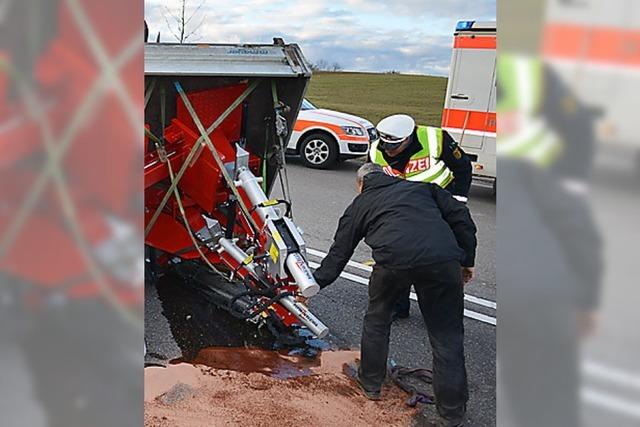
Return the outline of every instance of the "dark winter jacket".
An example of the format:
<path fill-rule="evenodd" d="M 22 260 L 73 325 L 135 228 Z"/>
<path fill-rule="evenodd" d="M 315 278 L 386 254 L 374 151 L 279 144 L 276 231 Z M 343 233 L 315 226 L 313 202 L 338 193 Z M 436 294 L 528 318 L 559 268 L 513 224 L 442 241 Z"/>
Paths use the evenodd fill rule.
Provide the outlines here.
<path fill-rule="evenodd" d="M 337 278 L 351 257 L 356 246 L 364 238 L 367 245 L 371 247 L 376 265 L 392 268 L 404 269 L 454 260 L 459 260 L 463 266 L 473 266 L 475 261 L 476 239 L 476 228 L 466 205 L 454 199 L 450 193 L 433 184 L 408 181 L 389 176 L 383 173 L 370 173 L 364 177 L 364 187 L 362 193 L 356 197 L 341 217 L 331 249 L 314 276 L 321 287 L 327 286 Z"/>

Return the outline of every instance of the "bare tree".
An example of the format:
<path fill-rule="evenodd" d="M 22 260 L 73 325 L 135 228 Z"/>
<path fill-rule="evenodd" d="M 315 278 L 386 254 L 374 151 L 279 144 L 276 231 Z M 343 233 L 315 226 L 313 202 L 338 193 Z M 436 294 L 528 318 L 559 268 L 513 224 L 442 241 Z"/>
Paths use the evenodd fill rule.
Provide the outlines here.
<path fill-rule="evenodd" d="M 324 71 L 329 69 L 329 62 L 323 59 L 321 59 L 316 62 L 312 63 L 311 67 L 313 71 Z"/>
<path fill-rule="evenodd" d="M 203 24 L 206 18 L 206 14 L 202 14 L 202 8 L 206 0 L 202 0 L 198 6 L 194 8 L 189 8 L 187 0 L 181 0 L 179 8 L 170 9 L 165 6 L 163 15 L 169 29 L 172 34 L 179 43 L 183 43 L 187 42 L 189 38 L 196 40 L 199 38 L 197 32 Z M 193 19 L 200 14 L 201 18 L 197 24 L 192 24 Z"/>
<path fill-rule="evenodd" d="M 337 62 L 335 62 L 331 64 L 326 60 L 325 59 L 321 59 L 316 62 L 311 64 L 312 71 L 326 71 L 335 72 L 340 71 L 343 69 L 341 65 Z"/>

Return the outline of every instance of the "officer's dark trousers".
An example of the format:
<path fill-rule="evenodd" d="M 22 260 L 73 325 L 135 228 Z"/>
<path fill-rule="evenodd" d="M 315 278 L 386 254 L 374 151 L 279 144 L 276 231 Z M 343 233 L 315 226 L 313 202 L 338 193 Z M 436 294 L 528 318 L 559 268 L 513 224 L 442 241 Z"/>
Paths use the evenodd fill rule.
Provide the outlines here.
<path fill-rule="evenodd" d="M 359 374 L 360 381 L 367 390 L 374 391 L 380 389 L 385 378 L 389 345 L 392 310 L 400 294 L 405 291 L 413 284 L 418 298 L 418 302 L 426 325 L 433 354 L 433 385 L 438 413 L 445 419 L 455 422 L 462 421 L 465 412 L 468 395 L 463 343 L 463 293 L 460 266 L 459 261 L 451 261 L 407 270 L 391 269 L 379 266 L 374 267 L 369 286 L 369 302 L 364 321 L 361 345 L 361 362 Z"/>

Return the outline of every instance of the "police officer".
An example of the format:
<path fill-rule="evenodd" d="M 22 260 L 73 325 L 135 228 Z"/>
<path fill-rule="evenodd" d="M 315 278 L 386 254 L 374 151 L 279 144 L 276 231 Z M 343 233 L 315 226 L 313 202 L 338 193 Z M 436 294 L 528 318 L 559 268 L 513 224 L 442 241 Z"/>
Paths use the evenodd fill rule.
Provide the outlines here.
<path fill-rule="evenodd" d="M 372 162 L 381 166 L 387 174 L 408 180 L 432 183 L 448 190 L 459 201 L 466 203 L 472 179 L 472 169 L 470 159 L 451 136 L 444 129 L 428 126 L 416 126 L 414 119 L 406 114 L 395 114 L 381 120 L 376 127 L 379 134 L 379 141 L 373 143 L 370 149 L 369 156 Z M 410 303 L 410 288 L 400 296 L 394 310 L 394 319 L 409 317 Z"/>

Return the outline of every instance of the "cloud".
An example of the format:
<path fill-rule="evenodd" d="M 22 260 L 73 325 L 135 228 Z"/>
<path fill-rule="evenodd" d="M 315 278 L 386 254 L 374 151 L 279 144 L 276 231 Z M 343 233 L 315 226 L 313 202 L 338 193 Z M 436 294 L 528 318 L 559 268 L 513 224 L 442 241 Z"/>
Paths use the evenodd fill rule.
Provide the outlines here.
<path fill-rule="evenodd" d="M 248 0 L 227 2 L 217 1 L 205 1 L 200 12 L 206 19 L 198 31 L 199 41 L 215 43 L 271 43 L 274 37 L 282 37 L 287 43 L 298 43 L 307 58 L 313 62 L 324 60 L 330 63 L 339 63 L 344 70 L 363 71 L 385 71 L 394 70 L 413 73 L 447 75 L 450 61 L 453 28 L 457 20 L 467 18 L 492 19 L 495 15 L 495 0 L 477 0 L 473 2 L 454 0 L 439 3 L 434 0 L 402 0 L 391 2 L 379 0 L 345 0 L 338 3 L 330 0 L 317 0 L 313 2 L 296 2 L 277 0 Z M 165 21 L 165 8 L 173 9 L 179 6 L 181 0 L 145 0 L 145 14 L 153 39 L 159 30 L 165 42 L 174 41 Z M 200 4 L 200 0 L 187 0 L 187 4 L 192 10 Z"/>
<path fill-rule="evenodd" d="M 355 9 L 367 12 L 382 13 L 386 13 L 396 15 L 405 15 L 430 19 L 446 17 L 456 20 L 468 18 L 471 19 L 495 19 L 496 11 L 496 4 L 495 0 L 448 0 L 444 1 L 440 0 L 396 0 L 392 1 L 382 0 L 344 0 L 345 3 Z"/>

